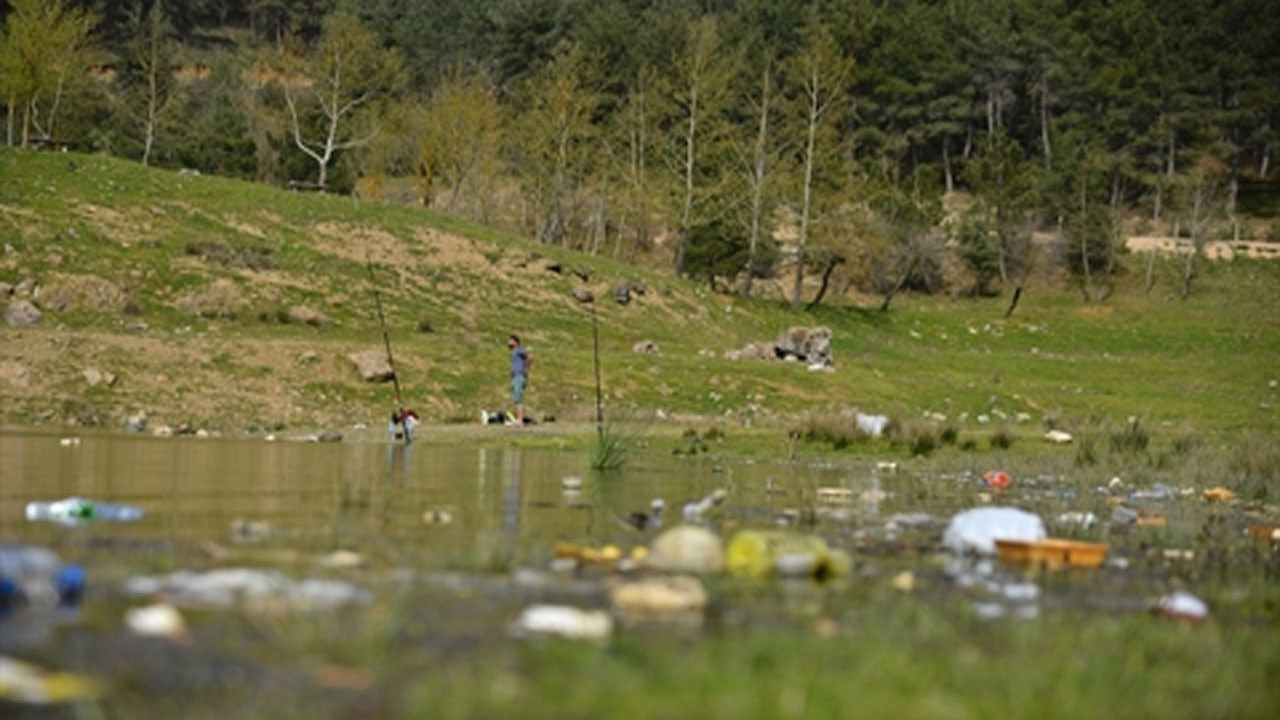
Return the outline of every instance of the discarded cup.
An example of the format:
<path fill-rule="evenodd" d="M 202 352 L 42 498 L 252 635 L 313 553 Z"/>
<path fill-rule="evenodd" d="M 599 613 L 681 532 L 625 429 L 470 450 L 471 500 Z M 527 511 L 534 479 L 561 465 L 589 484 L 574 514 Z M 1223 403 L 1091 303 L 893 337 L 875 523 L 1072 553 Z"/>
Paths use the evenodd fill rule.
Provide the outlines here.
<path fill-rule="evenodd" d="M 142 519 L 146 514 L 142 509 L 124 504 L 100 502 L 78 497 L 70 497 L 65 499 L 51 502 L 31 502 L 26 505 L 26 519 L 33 521 L 49 521 L 72 525 L 84 524 L 96 520 L 123 522 L 132 522 Z"/>

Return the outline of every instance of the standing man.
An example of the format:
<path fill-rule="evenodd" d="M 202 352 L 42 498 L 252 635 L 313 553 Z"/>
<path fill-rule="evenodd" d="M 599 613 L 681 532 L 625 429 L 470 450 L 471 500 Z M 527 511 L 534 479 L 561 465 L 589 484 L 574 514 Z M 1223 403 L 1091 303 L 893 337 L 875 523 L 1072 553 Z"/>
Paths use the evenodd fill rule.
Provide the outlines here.
<path fill-rule="evenodd" d="M 508 335 L 507 344 L 510 351 L 511 393 L 516 415 L 515 420 L 518 425 L 524 425 L 524 391 L 527 385 L 529 372 L 532 362 L 532 354 L 520 345 L 520 338 L 515 333 Z"/>

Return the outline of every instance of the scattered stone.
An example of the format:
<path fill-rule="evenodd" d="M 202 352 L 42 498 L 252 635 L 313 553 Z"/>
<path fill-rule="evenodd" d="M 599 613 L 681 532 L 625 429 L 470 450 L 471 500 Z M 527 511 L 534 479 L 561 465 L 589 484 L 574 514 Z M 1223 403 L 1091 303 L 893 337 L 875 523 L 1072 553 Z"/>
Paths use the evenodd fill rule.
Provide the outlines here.
<path fill-rule="evenodd" d="M 0 380 L 5 380 L 13 387 L 17 389 L 24 389 L 29 387 L 31 378 L 29 369 L 25 366 L 19 363 L 8 361 L 0 361 Z"/>
<path fill-rule="evenodd" d="M 12 327 L 27 327 L 36 324 L 41 318 L 42 314 L 38 308 L 28 300 L 15 300 L 9 304 L 5 311 L 5 322 Z"/>
<path fill-rule="evenodd" d="M 725 351 L 723 355 L 724 359 L 737 360 L 775 359 L 774 344 L 766 342 L 748 343 L 740 349 Z"/>
<path fill-rule="evenodd" d="M 1073 441 L 1073 437 L 1071 434 L 1061 430 L 1054 429 L 1045 433 L 1044 437 L 1046 441 L 1055 444 L 1068 444 Z"/>
<path fill-rule="evenodd" d="M 577 277 L 583 282 L 590 282 L 590 273 L 586 268 L 580 267 L 574 267 L 571 271 L 573 275 Z"/>
<path fill-rule="evenodd" d="M 109 387 L 115 385 L 117 378 L 113 373 L 108 372 L 104 372 L 94 367 L 89 367 L 82 371 L 82 375 L 87 383 L 91 388 L 104 384 Z"/>
<path fill-rule="evenodd" d="M 366 382 L 387 382 L 392 380 L 395 372 L 389 363 L 383 350 L 373 349 L 348 354 L 347 358 L 354 364 L 361 378 Z"/>
<path fill-rule="evenodd" d="M 240 288 L 233 282 L 222 277 L 202 290 L 181 297 L 173 304 L 179 311 L 193 314 L 206 318 L 235 318 L 244 308 L 246 303 Z"/>
<path fill-rule="evenodd" d="M 660 348 L 653 340 L 643 340 L 633 344 L 633 352 L 640 354 L 656 354 L 660 353 Z"/>
<path fill-rule="evenodd" d="M 573 298 L 581 303 L 590 303 L 594 301 L 594 294 L 588 289 L 581 286 L 573 287 L 572 294 Z"/>
<path fill-rule="evenodd" d="M 13 288 L 12 294 L 21 297 L 30 297 L 34 295 L 37 288 L 35 281 L 31 278 L 25 278 Z"/>
<path fill-rule="evenodd" d="M 324 443 L 335 443 L 343 441 L 343 436 L 342 432 L 336 429 L 329 429 L 320 434 L 318 437 L 319 442 Z"/>
<path fill-rule="evenodd" d="M 611 604 L 621 612 L 633 615 L 648 616 L 662 616 L 699 612 L 705 608 L 708 598 L 706 591 L 701 581 L 695 577 L 684 575 L 668 577 L 656 577 L 622 584 L 613 588 L 610 593 Z"/>
<path fill-rule="evenodd" d="M 40 289 L 39 296 L 40 305 L 53 312 L 62 312 L 69 309 L 82 308 L 100 312 L 113 312 L 121 310 L 126 305 L 126 295 L 115 283 L 94 275 L 61 276 L 52 286 Z"/>
<path fill-rule="evenodd" d="M 6 282 L 0 281 L 0 296 L 8 296 L 13 294 L 14 286 L 11 284 Z"/>
<path fill-rule="evenodd" d="M 125 326 L 126 331 L 134 333 L 141 333 L 149 330 L 149 324 L 143 321 L 131 322 Z"/>
<path fill-rule="evenodd" d="M 148 415 L 145 410 L 140 410 L 128 416 L 125 421 L 124 430 L 131 433 L 140 433 L 144 431 L 147 425 Z"/>
<path fill-rule="evenodd" d="M 330 569 L 351 569 L 361 567 L 366 564 L 365 558 L 358 553 L 349 550 L 339 549 L 321 558 L 319 563 L 320 567 Z"/>
<path fill-rule="evenodd" d="M 296 362 L 301 365 L 308 365 L 313 364 L 319 360 L 319 356 L 317 352 L 312 350 L 302 352 L 296 359 Z"/>
<path fill-rule="evenodd" d="M 613 624 L 609 614 L 601 610 L 587 610 L 565 605 L 540 605 L 527 606 L 512 627 L 512 633 L 518 636 L 555 636 L 567 639 L 597 641 L 607 639 L 612 632 Z"/>
<path fill-rule="evenodd" d="M 331 321 L 329 317 L 324 314 L 305 305 L 291 307 L 288 311 L 288 318 L 293 322 L 309 325 L 315 327 L 320 327 L 329 324 Z"/>
<path fill-rule="evenodd" d="M 673 528 L 662 533 L 654 540 L 648 562 L 649 566 L 660 570 L 699 574 L 720 573 L 724 568 L 724 550 L 723 543 L 719 537 L 707 529 L 695 526 L 687 525 Z"/>
<path fill-rule="evenodd" d="M 559 262 L 551 261 L 546 264 L 545 267 L 546 270 L 560 275 L 563 271 L 563 266 Z"/>
<path fill-rule="evenodd" d="M 626 306 L 631 300 L 631 293 L 629 285 L 625 283 L 616 285 L 613 289 L 612 296 L 614 301 L 620 305 Z"/>
<path fill-rule="evenodd" d="M 634 280 L 627 283 L 631 294 L 639 296 L 644 296 L 648 290 L 646 286 L 642 281 Z"/>

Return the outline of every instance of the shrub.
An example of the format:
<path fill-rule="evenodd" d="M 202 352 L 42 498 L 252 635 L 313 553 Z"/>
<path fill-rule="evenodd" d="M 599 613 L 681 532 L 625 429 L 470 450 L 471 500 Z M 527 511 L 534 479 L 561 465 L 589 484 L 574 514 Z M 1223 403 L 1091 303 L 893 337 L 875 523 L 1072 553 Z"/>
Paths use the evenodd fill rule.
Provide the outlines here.
<path fill-rule="evenodd" d="M 939 439 L 943 445 L 956 445 L 958 441 L 959 433 L 958 429 L 952 425 L 948 425 L 939 432 Z"/>
<path fill-rule="evenodd" d="M 1110 439 L 1111 449 L 1116 452 L 1135 454 L 1146 450 L 1150 441 L 1149 434 L 1136 416 L 1131 416 L 1123 427 L 1110 433 Z"/>
<path fill-rule="evenodd" d="M 989 437 L 989 444 L 992 449 L 1007 449 L 1014 443 L 1014 437 L 1008 428 L 1001 427 L 994 430 Z"/>

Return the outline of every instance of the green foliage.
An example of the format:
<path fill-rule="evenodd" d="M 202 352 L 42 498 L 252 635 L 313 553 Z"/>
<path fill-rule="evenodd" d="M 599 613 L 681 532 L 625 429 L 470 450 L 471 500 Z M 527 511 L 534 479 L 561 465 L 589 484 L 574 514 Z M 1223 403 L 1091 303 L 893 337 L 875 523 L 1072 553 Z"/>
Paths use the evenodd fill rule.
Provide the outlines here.
<path fill-rule="evenodd" d="M 614 426 L 606 424 L 600 427 L 590 453 L 590 467 L 597 471 L 617 470 L 623 467 L 634 441 L 627 435 Z"/>

